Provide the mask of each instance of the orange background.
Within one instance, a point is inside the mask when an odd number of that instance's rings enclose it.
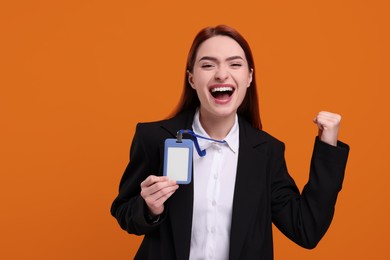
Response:
[[[209,25],[228,24],[239,30],[250,42],[255,58],[259,88],[261,113],[264,129],[285,142],[287,147],[286,155],[290,171],[300,188],[305,184],[316,127],[311,121],[319,110],[339,112],[343,117],[340,139],[352,145],[344,185],[338,201],[334,220],[327,234],[315,250],[305,250],[292,243],[275,229],[275,259],[384,259],[388,257],[390,220],[388,151],[389,147],[389,23],[390,4],[387,0],[273,1],[73,1],[16,1],[0,2],[0,139],[1,206],[0,225],[0,259],[132,259],[141,239],[123,232],[109,213],[111,203],[117,193],[119,181],[128,160],[129,149],[136,122],[158,120],[169,114],[178,101],[182,86],[186,56],[194,36],[202,28]]]

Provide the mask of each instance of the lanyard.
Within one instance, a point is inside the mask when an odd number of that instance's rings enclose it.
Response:
[[[206,149],[202,150],[200,149],[199,144],[197,138],[199,138],[215,142],[220,143],[226,143],[226,141],[224,140],[217,140],[209,138],[196,134],[192,131],[187,129],[188,130],[184,130],[182,129],[177,132],[177,142],[180,143],[182,142],[182,135],[185,133],[191,135],[191,138],[194,142],[195,147],[199,155],[199,156],[204,157],[206,154]]]

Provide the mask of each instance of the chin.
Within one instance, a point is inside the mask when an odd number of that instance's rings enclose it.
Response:
[[[231,108],[227,108],[229,107],[224,108],[218,107],[220,108],[214,108],[210,110],[209,109],[209,113],[213,114],[214,116],[221,117],[228,117],[232,115],[235,115],[237,111],[237,109]]]

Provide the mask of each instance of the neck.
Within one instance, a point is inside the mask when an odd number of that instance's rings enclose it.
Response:
[[[200,111],[199,118],[201,124],[203,128],[210,137],[217,140],[223,140],[228,134],[232,128],[235,122],[235,114],[227,116],[228,117],[220,117],[211,115],[201,109]]]

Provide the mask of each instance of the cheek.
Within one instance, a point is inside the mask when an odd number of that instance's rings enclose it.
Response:
[[[202,74],[195,75],[197,76],[193,78],[193,88],[200,90],[200,89],[207,88],[207,85],[209,81],[207,75],[206,76],[203,72]]]
[[[248,89],[246,86],[244,86],[239,90],[240,94],[240,99],[244,99],[245,96]]]
[[[241,75],[240,79],[238,83],[240,87],[240,89],[246,88],[245,89],[249,87],[251,83],[251,80],[249,76],[247,75]]]

